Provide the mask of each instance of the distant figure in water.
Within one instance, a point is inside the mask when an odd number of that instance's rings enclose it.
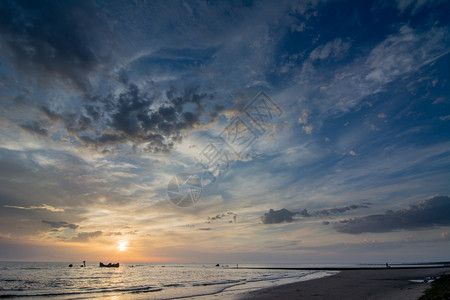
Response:
[[[390,268],[390,267],[386,261],[386,268]]]
[[[216,263],[216,267],[219,267],[221,265],[217,264]]]
[[[69,267],[73,267],[73,264],[69,264]]]
[[[83,261],[83,265],[79,266],[82,267],[86,267],[86,261]]]

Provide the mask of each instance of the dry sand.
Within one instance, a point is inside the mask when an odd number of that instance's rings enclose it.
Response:
[[[426,289],[430,287],[430,283],[417,283],[411,282],[408,280],[420,279],[424,279],[428,276],[438,276],[444,274],[450,274],[450,268],[393,269],[351,270],[344,270],[337,274],[328,277],[278,286],[245,293],[240,295],[238,299],[275,299],[279,300],[284,299],[312,299],[316,300],[329,299],[394,299],[399,300],[412,299],[417,300]]]

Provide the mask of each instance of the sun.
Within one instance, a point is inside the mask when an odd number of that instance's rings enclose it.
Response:
[[[118,242],[118,246],[117,247],[119,251],[123,251],[127,250],[128,242],[129,241],[122,240]]]

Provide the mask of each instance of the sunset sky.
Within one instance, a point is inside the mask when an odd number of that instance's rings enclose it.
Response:
[[[450,261],[450,2],[418,0],[378,1],[0,1],[0,260],[69,261],[227,262],[232,263],[291,262],[296,263]],[[174,204],[168,197],[181,173],[191,175],[201,184],[200,188],[180,187],[179,193],[197,191],[196,203],[186,207]],[[227,161],[206,166],[213,145],[217,153],[226,154]],[[250,110],[256,108],[262,115],[260,120]],[[233,139],[237,123],[241,137]]]

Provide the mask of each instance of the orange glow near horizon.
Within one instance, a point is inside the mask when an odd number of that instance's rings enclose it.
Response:
[[[48,241],[35,240],[31,241],[15,239],[10,239],[10,244],[14,246],[33,250],[28,253],[27,258],[23,261],[46,262],[70,262],[70,263],[86,261],[87,264],[97,264],[101,262],[107,263],[111,262],[130,263],[164,263],[179,262],[175,257],[160,255],[160,253],[153,253],[152,249],[145,246],[140,246],[127,240],[121,240],[109,243],[105,241],[99,243],[95,242],[82,243],[55,241]],[[36,255],[36,253],[44,253],[47,255]],[[122,251],[122,246],[125,249]],[[120,243],[122,241],[127,243]]]

